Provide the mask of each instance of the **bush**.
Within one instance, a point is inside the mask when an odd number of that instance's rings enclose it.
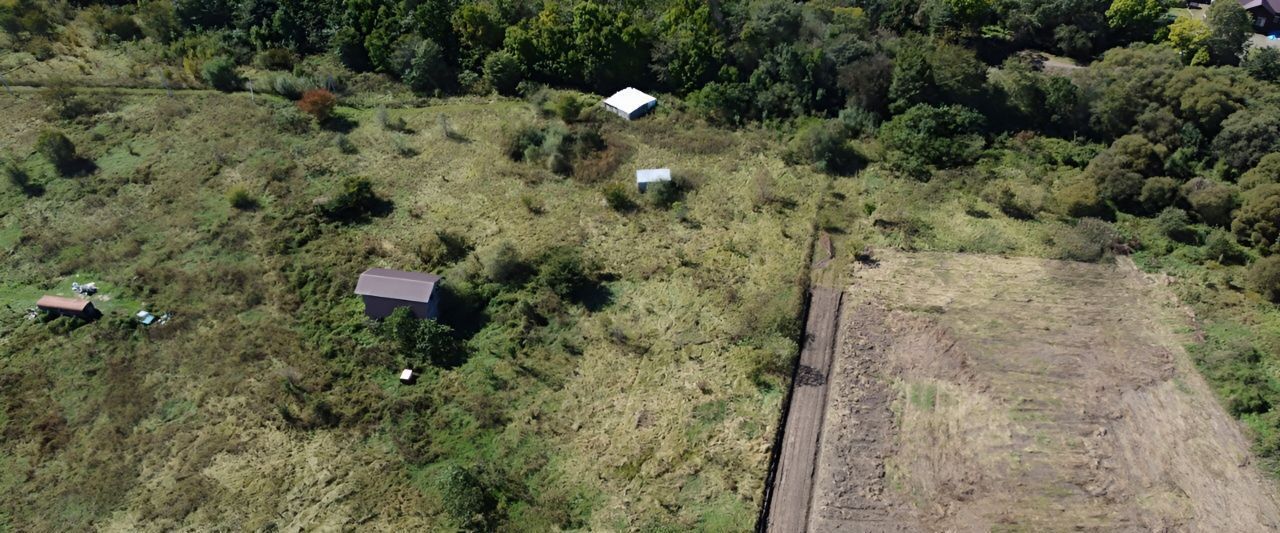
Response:
[[[320,204],[319,210],[322,215],[331,220],[342,221],[353,221],[363,219],[376,212],[384,201],[375,194],[370,179],[363,177],[348,177],[343,180],[339,194]]]
[[[493,515],[498,509],[498,502],[492,493],[492,489],[483,482],[474,470],[457,466],[449,466],[442,475],[439,484],[439,491],[447,513],[455,519],[464,530],[478,530],[487,529],[486,525],[494,521]]]
[[[523,161],[531,149],[536,149],[541,146],[544,140],[544,133],[542,129],[532,125],[525,125],[507,133],[503,140],[503,151],[511,161]]]
[[[1157,231],[1164,236],[1180,242],[1188,242],[1194,239],[1195,234],[1190,228],[1191,221],[1186,212],[1175,207],[1169,207],[1161,211],[1154,221]]]
[[[409,307],[399,307],[380,324],[379,328],[384,336],[394,342],[403,360],[404,366],[415,369],[420,369],[429,365],[434,366],[447,365],[458,361],[460,348],[453,331],[450,327],[433,319],[418,319]]]
[[[375,113],[376,121],[382,129],[389,131],[400,132],[405,132],[408,128],[405,120],[401,117],[391,117],[386,108],[380,106]]]
[[[971,109],[961,106],[934,106],[922,104],[915,106],[881,126],[880,138],[887,149],[901,153],[912,159],[917,159],[925,164],[943,168],[953,167],[971,162],[977,157],[985,142],[980,133],[985,125],[982,115]]]
[[[1236,190],[1234,186],[1206,180],[1202,178],[1196,178],[1183,185],[1182,194],[1202,221],[1210,225],[1222,227],[1227,227],[1231,221],[1231,215],[1236,205]]]
[[[334,138],[334,144],[341,153],[350,155],[358,153],[358,148],[350,138],[345,134],[339,133]]]
[[[1224,265],[1242,264],[1248,259],[1245,251],[1236,241],[1235,236],[1228,232],[1220,230],[1213,230],[1206,239],[1203,251],[1204,260],[1212,260]]]
[[[1246,240],[1256,247],[1275,253],[1280,253],[1280,202],[1280,184],[1268,184],[1255,187],[1243,195],[1243,203],[1231,225],[1232,231],[1242,239]]]
[[[463,236],[443,230],[436,230],[426,235],[418,245],[415,253],[421,262],[427,267],[438,268],[457,261],[465,257],[470,250],[470,245]]]
[[[260,68],[266,70],[274,70],[285,71],[292,70],[294,65],[295,59],[293,54],[290,50],[282,48],[271,48],[259,52],[254,58],[254,64]]]
[[[241,186],[236,186],[229,190],[227,195],[230,205],[236,209],[245,210],[251,210],[258,207],[258,201],[250,194],[248,190]]]
[[[607,205],[616,211],[621,212],[631,211],[635,208],[635,204],[630,195],[629,189],[626,185],[619,183],[613,183],[606,187],[603,194]]]
[[[46,85],[40,92],[41,99],[50,107],[57,118],[65,120],[73,120],[80,117],[96,115],[105,111],[115,103],[113,97],[105,95],[92,93],[78,94],[67,80],[55,79]]]
[[[497,51],[486,57],[483,66],[484,77],[490,86],[499,93],[505,95],[513,95],[523,76],[523,67],[519,59],[516,55],[506,51]]]
[[[1109,210],[1099,194],[1097,184],[1082,176],[1076,176],[1055,191],[1054,199],[1060,213],[1074,217],[1099,217],[1109,215]]]
[[[803,128],[794,135],[788,145],[784,157],[790,164],[812,164],[822,171],[837,174],[846,174],[855,170],[861,162],[848,143],[850,135],[844,124],[836,120],[828,120],[819,122],[814,122]]]
[[[444,89],[450,85],[449,74],[449,67],[445,61],[443,49],[434,41],[430,39],[415,40],[410,44],[406,44],[407,49],[399,52],[404,57],[399,74],[402,80],[411,87],[414,91],[425,92]]]
[[[554,115],[567,123],[570,123],[578,121],[585,106],[581,99],[574,95],[569,93],[563,93],[559,95],[550,103],[549,108]]]
[[[304,93],[297,104],[299,109],[315,118],[317,122],[323,122],[328,120],[332,115],[337,103],[337,98],[329,91],[322,89],[313,89]]]
[[[272,120],[277,129],[284,133],[300,134],[308,132],[312,126],[312,119],[308,116],[302,113],[297,106],[291,105],[286,105],[276,108],[272,116]]]
[[[222,56],[205,61],[200,69],[202,79],[210,86],[220,91],[229,92],[239,89],[243,81],[236,71],[234,61],[228,57]]]
[[[1241,191],[1246,191],[1260,185],[1269,184],[1280,183],[1280,153],[1271,153],[1261,158],[1258,163],[1253,168],[1241,175],[1238,184]]]
[[[580,251],[577,247],[561,246],[550,249],[539,258],[537,273],[535,281],[563,298],[568,298],[581,289],[588,287],[596,283],[595,264],[583,259]]]
[[[38,136],[36,143],[36,150],[42,155],[62,174],[66,174],[72,171],[79,163],[79,158],[75,146],[64,134],[56,130],[46,130]]]
[[[26,195],[31,196],[36,196],[43,193],[43,187],[37,184],[31,183],[29,174],[15,161],[9,158],[4,158],[0,160],[0,169],[4,174],[8,182],[16,187]]]
[[[1251,47],[1241,65],[1248,73],[1256,79],[1273,82],[1280,82],[1280,50],[1270,47]]]
[[[1156,177],[1145,180],[1138,199],[1147,213],[1156,213],[1172,205],[1177,201],[1179,194],[1179,181],[1169,177]]]
[[[271,91],[280,96],[293,100],[299,100],[306,91],[316,88],[314,83],[310,80],[286,73],[273,76],[270,79],[270,87]]]
[[[131,41],[143,37],[143,30],[135,20],[130,16],[122,13],[114,12],[106,15],[102,22],[102,26],[105,33],[121,41]]]
[[[670,207],[680,199],[682,191],[680,185],[675,181],[661,181],[648,184],[644,195],[647,202],[650,206],[661,209],[666,209]]]
[[[1247,276],[1247,284],[1249,289],[1261,295],[1270,302],[1280,302],[1280,256],[1269,256],[1258,260],[1250,266]]]
[[[1119,237],[1112,226],[1104,221],[1093,218],[1081,218],[1071,231],[1065,231],[1056,240],[1060,259],[1085,262],[1096,262],[1105,257]]]
[[[545,204],[535,195],[527,193],[520,196],[520,201],[522,205],[529,213],[537,215],[545,212]]]
[[[483,250],[479,255],[479,260],[485,277],[489,280],[496,283],[511,285],[515,284],[524,279],[527,268],[515,248],[510,242],[502,241]]]
[[[1012,180],[1001,180],[989,183],[983,190],[982,197],[996,206],[1001,212],[1010,217],[1022,220],[1034,219],[1039,212],[1043,209],[1045,192],[1039,187],[1031,184],[1017,182]]]

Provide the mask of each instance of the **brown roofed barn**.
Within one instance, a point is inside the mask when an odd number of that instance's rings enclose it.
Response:
[[[436,287],[441,278],[437,275],[377,268],[363,272],[358,281],[355,294],[362,296],[365,306],[366,315],[371,318],[380,319],[388,316],[398,307],[409,307],[417,318],[436,318],[438,311],[438,299]]]
[[[93,304],[88,300],[47,295],[40,298],[36,304],[38,309],[51,314],[77,317],[85,319],[93,319],[100,315]]]

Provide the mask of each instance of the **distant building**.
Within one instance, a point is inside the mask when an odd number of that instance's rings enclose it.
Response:
[[[649,113],[657,104],[657,99],[634,88],[627,87],[604,100],[603,105],[610,111],[628,120],[632,120]]]
[[[101,315],[89,300],[46,295],[40,298],[36,304],[38,309],[47,313],[68,316],[76,317],[88,320],[96,318]]]
[[[659,182],[671,182],[671,172],[669,168],[660,168],[658,169],[645,169],[637,170],[636,175],[636,181],[639,192],[644,194],[648,184]]]
[[[1262,30],[1266,30],[1280,26],[1280,0],[1238,0],[1239,4],[1252,16],[1255,29]]]
[[[377,268],[366,270],[359,278],[355,292],[363,298],[366,315],[375,319],[386,318],[399,307],[409,307],[417,318],[435,318],[438,313],[438,299],[436,287],[441,278],[437,275]]]
[[[411,369],[406,368],[400,373],[399,379],[401,383],[407,385],[411,385],[416,382],[417,376],[415,372]]]

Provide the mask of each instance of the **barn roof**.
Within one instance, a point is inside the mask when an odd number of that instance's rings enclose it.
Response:
[[[667,168],[660,168],[658,169],[641,169],[636,171],[636,179],[637,183],[648,183],[662,181],[671,181],[671,171]]]
[[[627,87],[604,100],[604,104],[630,114],[652,102],[656,102],[656,98],[631,87]]]
[[[1280,0],[1237,0],[1243,9],[1248,10],[1254,10],[1258,8],[1262,8],[1269,14],[1274,15],[1280,12]]]
[[[53,309],[71,312],[84,312],[92,303],[88,300],[47,295],[44,295],[36,303],[37,307],[44,309]]]
[[[373,268],[362,273],[358,281],[355,294],[415,302],[426,302],[430,300],[435,286],[441,278],[438,275],[378,268]]]

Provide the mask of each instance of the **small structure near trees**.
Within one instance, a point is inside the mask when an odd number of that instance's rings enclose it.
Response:
[[[641,169],[636,171],[636,182],[639,193],[645,193],[648,185],[652,183],[663,182],[669,182],[672,180],[670,168],[661,168],[657,169]]]
[[[603,104],[606,109],[628,120],[636,119],[650,112],[657,104],[656,98],[631,87],[627,87],[604,100]]]
[[[1259,30],[1269,30],[1280,26],[1280,0],[1238,0],[1239,5],[1252,17],[1252,25]]]
[[[99,312],[89,300],[46,295],[38,300],[36,304],[38,309],[52,315],[68,316],[91,320],[100,316]]]
[[[411,385],[415,383],[417,379],[417,375],[412,369],[406,368],[400,373],[399,380],[402,384],[407,385]]]
[[[438,275],[378,268],[372,268],[361,274],[356,287],[355,294],[360,295],[364,302],[366,315],[375,319],[385,318],[401,307],[408,307],[415,317],[421,319],[436,318],[438,311],[438,297],[436,287],[441,279]]]

